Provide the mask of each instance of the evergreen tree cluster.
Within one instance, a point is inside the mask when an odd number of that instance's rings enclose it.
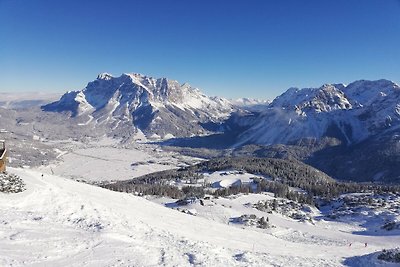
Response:
[[[184,193],[177,187],[171,185],[153,184],[131,184],[117,183],[112,184],[102,185],[102,187],[115,191],[135,194],[140,195],[153,195],[169,197],[177,199],[184,197]]]
[[[176,199],[184,197],[196,196],[200,197],[206,193],[216,196],[226,196],[241,193],[248,193],[271,192],[277,197],[285,198],[301,203],[313,205],[316,197],[329,200],[338,196],[343,193],[364,192],[384,193],[385,192],[400,192],[400,186],[391,185],[351,183],[338,182],[319,170],[298,161],[281,159],[250,157],[225,157],[210,160],[191,166],[175,170],[166,170],[149,174],[133,179],[125,181],[119,181],[115,183],[102,185],[104,187],[116,191],[137,193],[145,195],[153,195],[168,196]],[[225,170],[239,170],[258,175],[263,176],[267,179],[254,179],[254,184],[243,184],[237,187],[224,188],[213,191],[207,190],[203,187],[199,186],[198,181],[203,180],[205,172],[223,171]],[[172,185],[176,183],[189,185],[182,188]],[[290,188],[291,187],[301,189],[300,193]]]
[[[379,254],[377,258],[384,261],[396,263],[400,263],[400,248],[394,248],[396,249],[391,249],[385,250],[385,249]]]
[[[10,173],[4,172],[0,172],[0,192],[5,193],[17,193],[21,192],[25,190],[25,184],[21,178],[17,175]]]

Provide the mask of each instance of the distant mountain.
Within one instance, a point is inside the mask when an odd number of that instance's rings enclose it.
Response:
[[[0,99],[0,108],[11,109],[23,109],[35,107],[39,107],[50,102],[54,101],[59,98],[61,94],[53,93],[28,92],[27,92],[22,93],[2,93]]]
[[[258,144],[262,147],[246,146],[246,149],[241,149],[238,153],[269,157],[296,159],[300,160],[317,168],[338,179],[358,181],[392,182],[400,183],[400,170],[396,167],[400,165],[400,87],[396,83],[386,80],[370,81],[360,80],[347,85],[339,84],[324,85],[318,88],[291,88],[274,100],[265,111],[255,118],[251,118],[247,129],[237,137],[235,147]]]
[[[357,143],[375,135],[400,130],[400,87],[393,82],[387,80],[369,81],[362,80],[354,82],[346,86],[342,84],[330,84],[324,85],[319,88],[291,88],[274,100],[268,107],[253,123],[249,129],[240,135],[238,144],[286,144],[295,142],[304,138],[311,138],[317,140],[327,136],[337,138],[349,145]]]
[[[253,112],[261,112],[265,110],[269,105],[272,102],[268,100],[253,99],[249,98],[240,98],[238,99],[230,100],[231,103],[235,106],[241,109]]]
[[[138,74],[123,74],[117,78],[105,73],[98,75],[96,80],[89,83],[83,90],[68,92],[62,96],[60,100],[42,107],[43,111],[60,112],[68,112],[72,118],[80,118],[82,124],[107,125],[115,133],[126,132],[126,128],[134,128],[138,133],[143,132],[148,138],[166,138],[201,135],[209,132],[206,125],[220,122],[230,116],[235,109],[228,100],[216,97],[209,97],[203,94],[198,89],[191,87],[188,83],[181,84],[176,81],[165,78],[154,78]]]

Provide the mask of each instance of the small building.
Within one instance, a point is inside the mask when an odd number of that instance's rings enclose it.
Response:
[[[5,140],[0,140],[0,172],[5,172],[6,170],[7,155],[7,151],[5,143]]]

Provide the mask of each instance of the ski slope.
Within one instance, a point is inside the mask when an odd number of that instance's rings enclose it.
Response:
[[[351,249],[347,246],[331,244],[313,243],[303,244],[281,239],[269,234],[247,228],[245,229],[182,213],[130,194],[114,192],[94,186],[47,174],[41,177],[41,173],[33,170],[9,168],[9,171],[18,175],[25,181],[27,190],[17,194],[0,194],[0,266],[161,266],[341,266],[344,258],[371,253],[386,247],[393,247],[400,242],[400,238],[396,236],[384,237],[362,237],[369,241],[369,246],[365,249],[361,243],[355,243]],[[337,231],[322,231],[330,239],[335,239]],[[350,237],[351,233],[341,233]]]

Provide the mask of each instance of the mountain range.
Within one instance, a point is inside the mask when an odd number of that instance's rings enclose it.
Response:
[[[348,145],[358,143],[372,136],[398,131],[400,124],[400,87],[393,82],[386,80],[370,81],[360,80],[346,86],[342,84],[327,84],[317,88],[291,88],[274,100],[255,121],[248,130],[241,134],[239,138],[239,143],[274,144],[286,144],[295,142],[305,138],[319,140],[324,137],[328,136],[337,138]]]
[[[257,144],[261,146],[249,150],[260,156],[286,158],[300,160],[321,170],[338,179],[357,181],[392,182],[400,183],[400,172],[397,167],[400,163],[400,88],[396,83],[386,80],[370,81],[360,80],[347,85],[339,84],[329,84],[316,88],[291,88],[277,98],[260,114],[252,122],[247,129],[236,138],[235,147]]]
[[[270,102],[247,99],[229,100],[218,97],[209,97],[187,84],[164,78],[154,78],[139,74],[123,74],[117,78],[104,72],[82,90],[67,92],[58,101],[42,106],[42,111],[66,114],[82,126],[87,125],[91,127],[107,127],[109,135],[116,137],[137,136],[152,140],[171,139],[170,145],[192,146],[199,141],[201,147],[205,142],[208,148],[221,148],[221,143],[239,153],[272,157],[288,158],[303,161],[321,170],[338,179],[387,182],[400,181],[400,171],[395,167],[400,165],[400,87],[396,83],[386,80],[369,81],[365,80],[356,81],[347,85],[341,84],[325,84],[318,88],[291,88]],[[213,134],[219,138],[212,139]]]

